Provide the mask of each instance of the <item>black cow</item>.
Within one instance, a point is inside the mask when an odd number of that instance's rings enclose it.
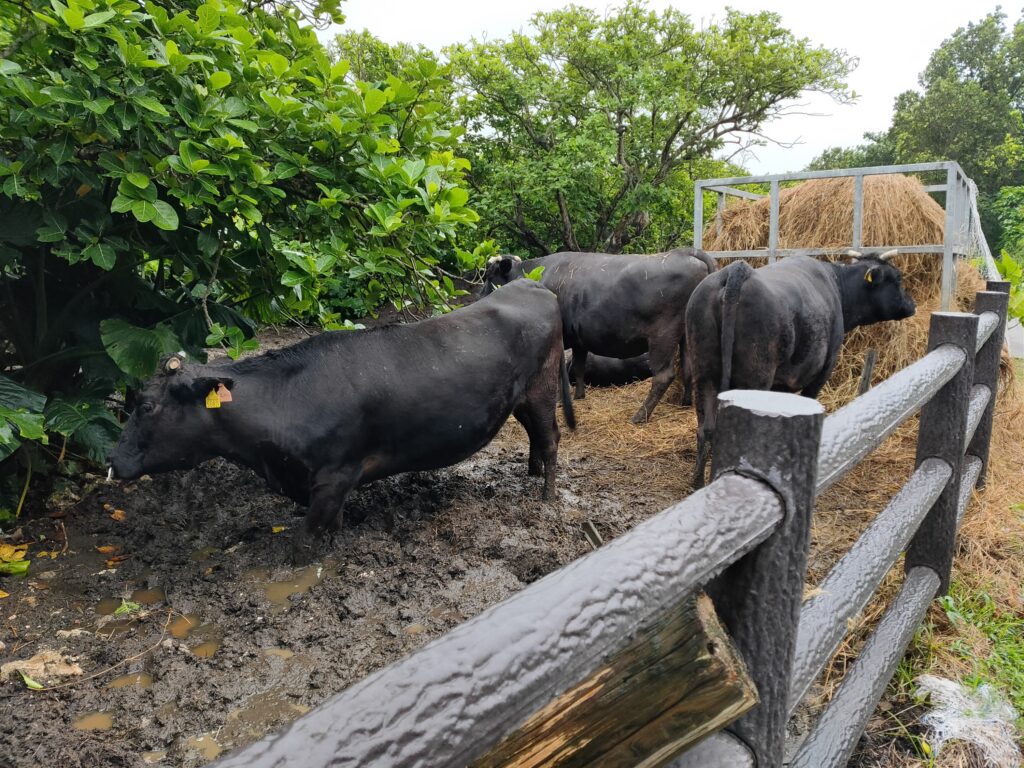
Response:
[[[467,458],[490,442],[511,413],[525,428],[530,439],[529,474],[545,476],[543,498],[554,498],[559,431],[554,412],[560,391],[569,428],[576,426],[563,355],[561,322],[556,297],[538,283],[524,280],[478,303],[437,318],[362,331],[327,332],[284,349],[224,365],[183,364],[177,356],[166,360],[164,371],[148,381],[112,455],[113,474],[131,480],[143,474],[191,467],[220,455],[260,472],[270,487],[307,506],[306,535],[337,528],[343,503],[353,487],[393,474],[444,467]],[[296,552],[306,536],[295,536]]]
[[[576,376],[575,397],[585,397],[586,362],[589,353],[615,358],[631,358],[647,351],[653,380],[649,396],[632,418],[633,423],[642,423],[648,419],[675,375],[673,363],[676,350],[681,352],[681,364],[685,367],[685,309],[696,286],[716,268],[716,262],[703,252],[691,247],[653,255],[564,252],[524,261],[515,255],[491,258],[484,275],[484,294],[542,266],[541,283],[559,297],[565,346],[572,350]],[[688,387],[684,387],[684,405],[687,401]]]
[[[622,359],[606,357],[592,354],[587,356],[585,375],[585,384],[593,386],[620,386],[639,381],[648,379],[652,377],[648,352],[636,357]],[[576,373],[571,351],[569,350],[567,367],[570,383],[574,383],[576,379]]]
[[[693,294],[686,316],[689,361],[698,420],[698,451],[694,487],[703,486],[705,466],[715,426],[718,393],[735,388],[796,392],[814,399],[831,376],[846,333],[861,325],[906,318],[914,314],[916,305],[903,289],[900,271],[886,261],[896,250],[878,256],[863,256],[850,252],[856,259],[853,264],[830,263],[803,256],[789,257],[754,271],[746,262],[735,262],[704,281]]]

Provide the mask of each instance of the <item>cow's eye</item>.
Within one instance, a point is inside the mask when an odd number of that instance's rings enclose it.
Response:
[[[148,414],[153,412],[155,408],[154,404],[148,401],[144,402],[140,405],[140,410],[144,413]]]

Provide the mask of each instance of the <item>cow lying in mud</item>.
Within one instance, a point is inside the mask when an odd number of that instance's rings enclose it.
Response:
[[[716,262],[703,252],[692,247],[651,255],[565,252],[523,261],[517,256],[492,257],[484,273],[484,295],[540,267],[545,267],[539,282],[559,296],[565,347],[572,350],[576,376],[575,397],[584,398],[587,357],[589,353],[620,359],[636,357],[646,351],[653,379],[649,396],[632,418],[633,423],[642,423],[648,419],[675,376],[673,361],[677,348],[685,362],[685,309],[696,286],[716,269]],[[684,386],[684,404],[689,389]]]
[[[856,260],[851,264],[830,263],[803,256],[789,257],[755,270],[744,262],[735,262],[704,281],[693,294],[686,315],[689,361],[698,420],[698,445],[694,487],[703,487],[706,460],[714,434],[718,393],[731,389],[780,390],[816,398],[832,373],[846,333],[859,326],[911,317],[916,305],[903,289],[901,272],[886,261],[896,250],[875,257],[849,252]]]
[[[561,391],[567,425],[576,426],[563,354],[561,320],[555,295],[538,284],[524,279],[491,297],[441,317],[365,331],[327,332],[281,350],[225,365],[183,364],[177,356],[166,360],[164,370],[147,383],[113,453],[112,470],[117,478],[133,479],[145,474],[193,467],[218,455],[258,471],[273,489],[307,506],[306,536],[337,528],[344,500],[354,487],[396,473],[441,468],[465,459],[487,445],[511,413],[525,427],[529,437],[529,474],[545,476],[543,499],[554,499],[559,431],[554,410]],[[305,536],[295,536],[296,554]]]

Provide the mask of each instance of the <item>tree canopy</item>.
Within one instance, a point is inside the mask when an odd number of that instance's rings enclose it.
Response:
[[[458,114],[467,126],[467,143],[475,164],[470,177],[485,230],[509,245],[539,253],[561,248],[612,251],[677,245],[693,223],[681,200],[692,193],[691,177],[724,165],[711,159],[715,152],[758,131],[804,91],[822,91],[842,100],[850,97],[844,80],[852,64],[844,52],[820,48],[784,29],[777,14],[728,12],[722,21],[698,30],[687,16],[671,8],[659,14],[632,0],[604,16],[577,6],[534,15],[531,31],[492,41],[475,41],[448,49],[455,80]]]

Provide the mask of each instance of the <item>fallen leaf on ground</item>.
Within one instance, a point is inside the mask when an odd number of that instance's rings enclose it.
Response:
[[[6,591],[0,590],[0,599],[6,598],[10,596]]]
[[[23,670],[19,670],[19,671],[24,682],[27,687],[34,690],[41,690],[44,686],[26,674]]]
[[[126,512],[122,509],[114,509],[110,516],[112,519],[118,522],[123,522],[126,518]]]
[[[56,651],[44,648],[29,659],[14,661],[0,666],[0,680],[6,680],[12,673],[17,672],[34,680],[49,681],[59,677],[81,675],[83,671],[73,658],[67,657]]]
[[[271,528],[272,532],[272,533],[276,534],[284,531],[288,529],[288,526],[274,526]]]
[[[104,545],[102,546],[97,546],[95,549],[102,554],[107,555],[113,554],[118,551],[119,547],[115,545]]]
[[[121,603],[115,610],[113,615],[118,616],[129,614],[136,612],[141,609],[141,605],[138,603],[122,599]]]
[[[106,564],[107,568],[114,568],[121,563],[131,557],[131,555],[125,554],[116,555],[106,560]]]
[[[23,560],[27,554],[28,544],[15,545],[7,544],[0,544],[0,562],[11,562]]]

